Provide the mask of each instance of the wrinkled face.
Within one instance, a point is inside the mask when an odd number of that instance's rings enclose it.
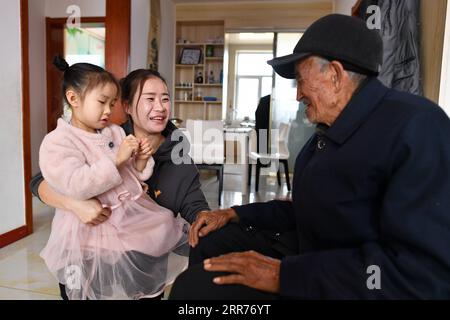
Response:
[[[111,83],[106,83],[106,84],[98,86],[86,93],[84,99],[74,108],[72,108],[74,117],[73,121],[77,121],[82,128],[88,131],[95,132],[96,129],[104,129],[109,123],[109,117],[116,101],[117,101],[117,87]]]
[[[296,65],[297,83],[297,101],[302,102],[306,108],[305,112],[309,121],[316,124],[319,123],[323,123],[328,124],[333,116],[332,111],[336,98],[335,92],[334,92],[331,72],[328,71],[328,66],[324,66],[317,62],[314,57],[309,57],[309,58],[302,60]]]
[[[144,84],[141,96],[139,97],[140,88],[137,89],[131,106],[127,106],[127,111],[131,116],[135,126],[150,134],[161,133],[165,128],[169,119],[170,113],[170,98],[167,86],[162,80],[156,77],[153,77],[146,80]]]

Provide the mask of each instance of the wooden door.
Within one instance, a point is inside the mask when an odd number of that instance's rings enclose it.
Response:
[[[53,58],[57,55],[64,56],[64,29],[65,19],[58,19],[46,18],[46,25],[47,52],[46,61],[47,83],[47,131],[50,132],[56,127],[56,122],[58,117],[61,113],[62,107],[61,86],[62,74],[53,64]]]

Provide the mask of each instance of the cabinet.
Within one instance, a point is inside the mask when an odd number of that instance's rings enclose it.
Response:
[[[224,102],[223,77],[224,49],[224,21],[178,21],[176,27],[175,61],[173,97],[173,113],[174,117],[179,118],[185,121],[188,119],[221,120]],[[183,51],[184,52],[187,63],[197,63],[195,64],[182,64]],[[195,56],[197,51],[201,52],[197,62]]]

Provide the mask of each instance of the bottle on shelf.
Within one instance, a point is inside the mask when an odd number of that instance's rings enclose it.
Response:
[[[213,70],[210,70],[210,72],[208,78],[208,83],[213,84],[215,83],[214,74]]]
[[[206,57],[213,57],[214,55],[214,47],[211,45],[207,45],[206,48]]]
[[[197,101],[202,101],[203,99],[202,92],[200,88],[199,90],[198,88],[197,93],[194,100]]]
[[[219,80],[220,84],[223,84],[223,69],[220,70],[220,75]]]
[[[201,71],[199,71],[197,76],[196,79],[196,83],[202,84],[203,82],[203,76]]]

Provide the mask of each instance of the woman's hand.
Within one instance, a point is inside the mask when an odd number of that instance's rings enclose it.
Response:
[[[38,187],[38,193],[44,203],[52,207],[61,209],[65,211],[69,211],[74,214],[84,223],[90,225],[98,225],[108,220],[111,214],[111,210],[108,208],[103,208],[100,202],[94,198],[86,201],[76,200],[60,194],[52,189],[44,179]]]
[[[128,135],[123,141],[120,146],[119,149],[118,153],[116,157],[116,166],[119,167],[129,159],[130,159],[133,154],[137,154],[139,150],[139,141],[132,135]]]
[[[101,204],[97,199],[93,198],[93,199],[82,201],[76,200],[72,200],[70,206],[70,211],[74,213],[83,223],[88,225],[95,226],[100,224],[108,220],[111,215],[111,211],[110,208],[103,208]]]
[[[209,212],[205,211],[199,213],[196,219],[191,226],[189,233],[189,242],[190,246],[195,247],[198,243],[199,237],[203,237],[213,231],[220,229],[231,221],[238,222],[239,218],[235,210],[231,208],[227,209],[219,210]]]

